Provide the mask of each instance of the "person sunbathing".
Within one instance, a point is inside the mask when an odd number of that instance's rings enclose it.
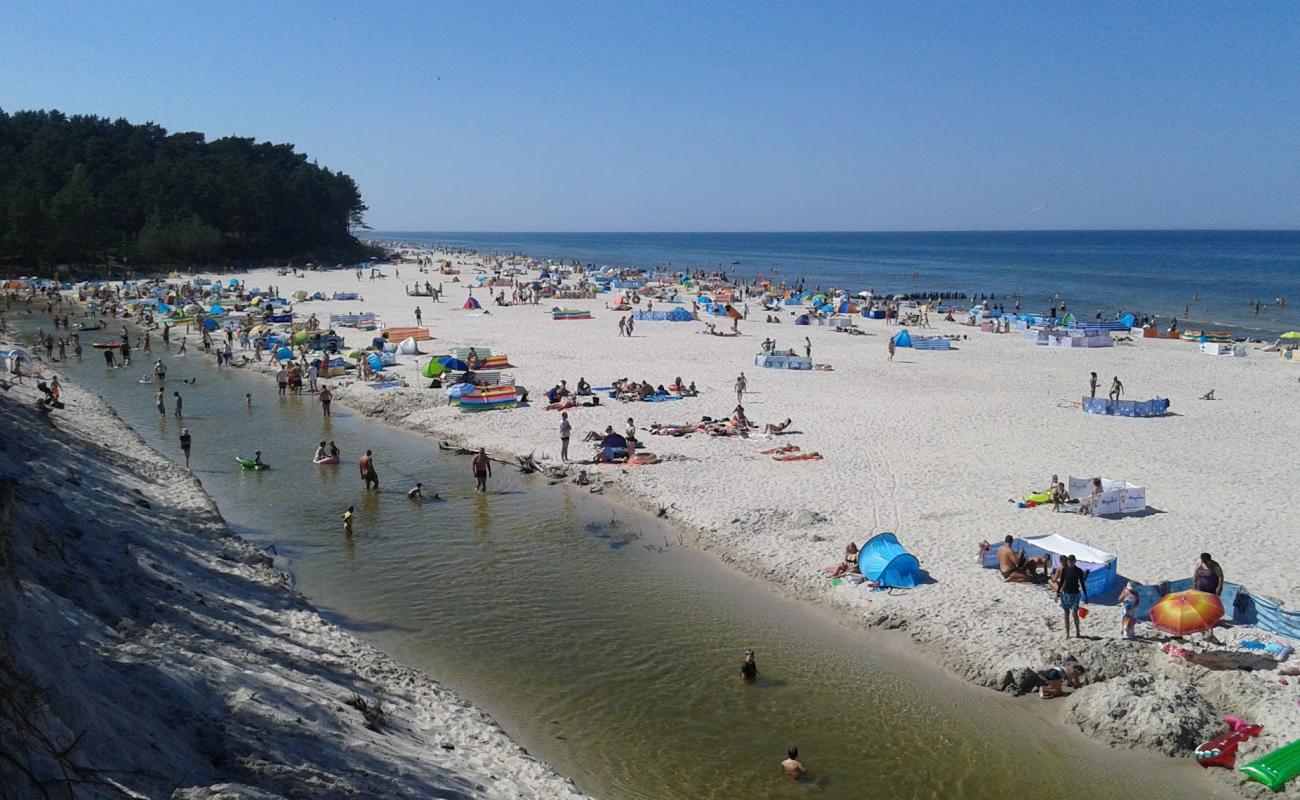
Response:
[[[791,424],[791,419],[787,418],[784,422],[777,424],[767,423],[764,428],[764,433],[771,435],[780,435],[784,433]]]
[[[1013,548],[1014,536],[1007,535],[997,553],[999,572],[1005,582],[1041,582],[1047,578],[1050,563],[1048,557],[1028,558],[1023,549],[1018,551]]]
[[[731,427],[741,430],[747,429],[751,427],[751,423],[747,418],[744,411],[743,406],[737,405],[730,419],[730,423]]]
[[[859,561],[859,550],[857,546],[854,542],[849,542],[846,548],[844,556],[840,565],[831,573],[831,577],[840,577],[847,574],[856,574],[860,572]]]

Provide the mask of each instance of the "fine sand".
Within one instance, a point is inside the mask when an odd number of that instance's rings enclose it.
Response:
[[[452,407],[415,372],[428,356],[406,357],[385,372],[398,385],[378,389],[347,379],[332,381],[339,401],[439,439],[505,456],[533,454],[545,466],[559,465],[559,412],[545,410],[544,390],[561,380],[604,386],[620,376],[666,385],[678,376],[697,384],[701,397],[659,404],[614,402],[571,410],[573,458],[589,458],[586,432],[637,425],[728,417],[735,405],[734,380],[743,371],[749,381],[743,407],[758,425],[792,419],[791,436],[735,438],[641,436],[662,463],[642,467],[587,466],[606,488],[694,530],[699,545],[742,569],[874,626],[902,629],[940,663],[978,684],[998,689],[1030,669],[1074,658],[1089,666],[1091,684],[1067,701],[1066,719],[1100,740],[1181,754],[1220,730],[1218,717],[1229,712],[1266,725],[1263,737],[1242,747],[1243,762],[1300,736],[1300,679],[1283,686],[1275,669],[1211,672],[1165,657],[1150,625],[1138,625],[1146,641],[1120,642],[1120,611],[1114,605],[1093,605],[1081,641],[1063,639],[1059,610],[1045,588],[1006,584],[976,561],[979,542],[1053,531],[1118,555],[1121,575],[1146,583],[1188,577],[1200,552],[1211,551],[1230,579],[1293,607],[1300,583],[1289,556],[1300,544],[1300,505],[1294,502],[1292,457],[1300,440],[1298,367],[1252,344],[1248,358],[1202,356],[1194,344],[1140,339],[1108,349],[1048,350],[1011,335],[989,334],[933,316],[934,333],[970,336],[948,352],[901,350],[887,362],[885,322],[854,318],[866,336],[850,336],[827,327],[766,324],[756,303],[736,339],[705,335],[703,324],[637,321],[633,338],[620,337],[611,296],[501,308],[476,290],[484,311],[462,310],[478,259],[451,256],[464,271],[459,284],[406,263],[384,280],[358,280],[350,270],[281,277],[270,270],[236,275],[251,286],[276,285],[284,297],[297,289],[360,292],[364,300],[299,302],[298,316],[373,311],[392,326],[413,326],[416,305],[437,340],[420,344],[426,354],[472,344],[508,354],[516,382],[531,391],[531,407],[471,414]],[[1018,508],[1011,500],[1043,487],[1052,474],[1125,479],[1147,487],[1149,512],[1116,520]],[[934,581],[914,590],[885,592],[829,583],[819,569],[839,560],[846,542],[893,530]],[[1087,392],[1088,372],[1097,371],[1103,389],[1118,375],[1129,399],[1170,398],[1172,415],[1158,420],[1090,416],[1071,405]],[[805,335],[811,338],[813,360],[834,370],[800,372],[757,368],[753,359],[766,336],[802,355]],[[788,443],[824,455],[821,461],[778,463],[759,451]],[[405,296],[405,285],[441,278],[445,302]],[[552,321],[552,306],[591,310],[591,321]],[[375,334],[340,328],[350,345],[366,345]],[[1245,629],[1223,633],[1229,640],[1260,635]],[[1219,400],[1196,399],[1212,388]]]
[[[194,476],[150,448],[101,401],[64,382],[65,408],[48,415],[36,411],[34,379],[0,394],[0,757],[0,794],[6,797],[175,798],[182,800],[367,797],[416,798],[578,798],[582,793],[513,743],[489,717],[420,672],[401,665],[321,618],[260,549],[232,534]]]

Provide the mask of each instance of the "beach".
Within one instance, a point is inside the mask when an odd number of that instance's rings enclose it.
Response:
[[[1114,605],[1092,605],[1082,641],[1064,639],[1058,606],[1043,588],[1004,583],[978,563],[978,545],[1004,537],[1057,533],[1116,555],[1121,575],[1148,584],[1191,576],[1199,552],[1211,552],[1230,580],[1291,606],[1298,587],[1283,554],[1294,548],[1299,510],[1277,496],[1290,446],[1300,438],[1300,423],[1285,400],[1296,392],[1296,366],[1252,344],[1245,358],[1210,357],[1184,342],[1139,339],[1104,349],[1050,349],[931,317],[935,333],[965,336],[947,353],[902,349],[888,362],[884,321],[856,319],[866,336],[849,336],[826,327],[765,324],[756,304],[737,338],[706,336],[700,323],[637,322],[632,338],[617,336],[620,313],[605,309],[612,296],[497,308],[480,289],[481,310],[462,309],[469,289],[405,263],[383,280],[358,280],[352,271],[310,272],[296,278],[266,271],[235,275],[252,286],[275,284],[284,296],[294,291],[359,292],[364,300],[299,303],[300,314],[375,312],[388,326],[412,326],[417,305],[436,340],[420,344],[429,354],[472,345],[507,354],[517,384],[529,388],[532,406],[470,415],[450,405],[415,372],[427,358],[402,358],[385,372],[405,387],[333,381],[340,402],[443,441],[508,457],[532,455],[544,465],[559,465],[559,413],[544,409],[543,391],[562,380],[603,386],[619,376],[668,385],[678,376],[698,386],[701,396],[663,404],[602,402],[602,407],[570,409],[574,454],[587,455],[583,434],[613,428],[728,417],[735,405],[734,380],[746,373],[745,412],[759,424],[792,419],[791,436],[737,438],[644,436],[659,464],[589,467],[591,474],[630,504],[666,512],[697,544],[735,567],[871,626],[899,629],[939,663],[979,685],[997,689],[1021,671],[1072,658],[1091,666],[1089,685],[1064,702],[1071,723],[1103,741],[1180,753],[1219,727],[1218,717],[1229,712],[1264,724],[1264,736],[1243,746],[1243,753],[1263,754],[1300,734],[1295,682],[1283,686],[1273,671],[1204,671],[1171,659],[1151,641],[1120,642],[1120,610]],[[892,530],[933,581],[908,592],[880,592],[828,582],[820,569],[839,560],[845,544]],[[1112,520],[1017,507],[1015,500],[1044,487],[1051,475],[1106,476],[1146,486],[1149,512]],[[1172,415],[1152,420],[1086,415],[1076,406],[1097,371],[1103,394],[1111,376],[1121,377],[1128,399],[1170,398]],[[758,368],[753,360],[764,337],[802,354],[808,335],[814,361],[834,370],[804,372]],[[824,460],[779,463],[759,451],[792,443]],[[405,286],[441,278],[445,303],[406,295]],[[550,307],[590,309],[592,320],[552,321]],[[1128,716],[1109,713],[1113,691],[1134,709]],[[350,346],[367,344],[374,334],[342,329]],[[1140,687],[1109,679],[1136,673],[1152,676]],[[454,258],[467,280],[474,276],[475,259]],[[1195,688],[1170,702],[1165,694],[1190,682]],[[1212,388],[1217,400],[1198,400]]]
[[[1,678],[6,700],[0,718],[7,754],[42,787],[22,781],[4,787],[19,798],[71,791],[79,797],[271,798],[275,797],[548,798],[583,796],[570,783],[514,744],[491,718],[419,671],[402,665],[319,616],[262,549],[233,534],[192,474],[150,448],[99,399],[64,381],[61,408],[50,415],[35,410],[38,394],[31,379],[0,396],[0,569],[7,578],[0,587]]]
[[[528,388],[532,404],[509,410],[465,414],[416,373],[430,356],[400,357],[379,382],[329,380],[337,402],[457,448],[485,449],[504,462],[529,455],[550,471],[559,469],[559,412],[546,410],[544,391],[561,380],[603,386],[622,376],[657,384],[694,381],[701,396],[663,403],[622,403],[604,397],[599,407],[570,408],[573,459],[591,456],[585,433],[636,426],[658,464],[583,466],[608,500],[659,513],[681,530],[684,542],[850,621],[895,632],[933,662],[978,686],[1013,690],[1029,672],[1067,661],[1087,665],[1087,685],[1059,703],[1064,723],[1104,743],[1181,756],[1221,730],[1220,716],[1231,713],[1264,725],[1264,735],[1242,746],[1242,761],[1287,743],[1300,729],[1294,686],[1281,684],[1276,671],[1208,670],[1166,656],[1150,626],[1139,626],[1140,641],[1121,641],[1119,607],[1093,603],[1081,640],[1064,638],[1059,607],[1043,587],[1005,583],[978,563],[980,543],[1053,532],[1117,555],[1121,575],[1149,584],[1190,576],[1198,552],[1209,550],[1229,579],[1285,604],[1296,592],[1278,555],[1290,546],[1285,531],[1295,529],[1295,509],[1277,501],[1273,476],[1285,472],[1278,442],[1295,441],[1298,425],[1274,399],[1294,390],[1295,366],[1253,344],[1245,358],[1210,357],[1188,342],[1137,339],[1104,349],[1039,348],[1017,334],[990,334],[931,315],[935,333],[956,337],[952,351],[901,349],[888,361],[886,322],[857,318],[858,337],[824,327],[766,323],[756,302],[738,337],[710,336],[699,322],[638,321],[632,337],[618,336],[619,313],[606,307],[614,295],[500,308],[477,289],[482,309],[462,308],[469,288],[405,263],[380,280],[358,279],[353,271],[307,272],[300,277],[268,271],[204,276],[292,292],[359,292],[364,299],[296,302],[297,317],[373,312],[392,327],[413,326],[416,305],[435,339],[420,344],[427,355],[471,345],[507,355],[516,384]],[[1120,478],[1147,487],[1145,513],[1109,520],[1020,506],[1014,501],[1043,487],[1051,475]],[[828,580],[821,568],[838,562],[844,546],[892,530],[928,576],[916,589],[883,591]],[[649,425],[726,418],[736,404],[735,381],[746,375],[745,410],[758,425],[793,420],[786,436],[664,438],[644,432]],[[1172,415],[1154,420],[1085,415],[1078,407],[1090,370],[1100,373],[1101,394],[1116,374],[1130,398],[1170,397]],[[807,335],[818,371],[758,368],[753,357],[766,337],[803,355]],[[760,451],[792,443],[822,460],[778,462]],[[410,283],[440,278],[445,302],[405,294]],[[590,311],[592,319],[555,321],[548,310],[554,305]],[[367,346],[375,333],[338,327],[350,346]],[[471,281],[479,259],[451,256]],[[1238,628],[1219,632],[1230,644],[1259,632]],[[1215,779],[1244,787],[1238,772],[1214,771]],[[1212,388],[1217,400],[1197,400]]]

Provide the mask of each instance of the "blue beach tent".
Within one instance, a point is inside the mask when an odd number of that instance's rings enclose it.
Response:
[[[896,347],[912,347],[913,343],[909,333],[905,329],[897,333],[894,337],[894,343]]]
[[[862,574],[868,579],[883,587],[900,588],[914,588],[919,580],[921,571],[918,559],[904,549],[892,532],[885,532],[876,535],[863,544],[859,553],[859,567]]]

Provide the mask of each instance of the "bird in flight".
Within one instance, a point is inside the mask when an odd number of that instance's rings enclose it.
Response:
[[[1028,213],[1044,212],[1048,210],[1048,203],[1042,203],[1042,204],[1030,210]]]

